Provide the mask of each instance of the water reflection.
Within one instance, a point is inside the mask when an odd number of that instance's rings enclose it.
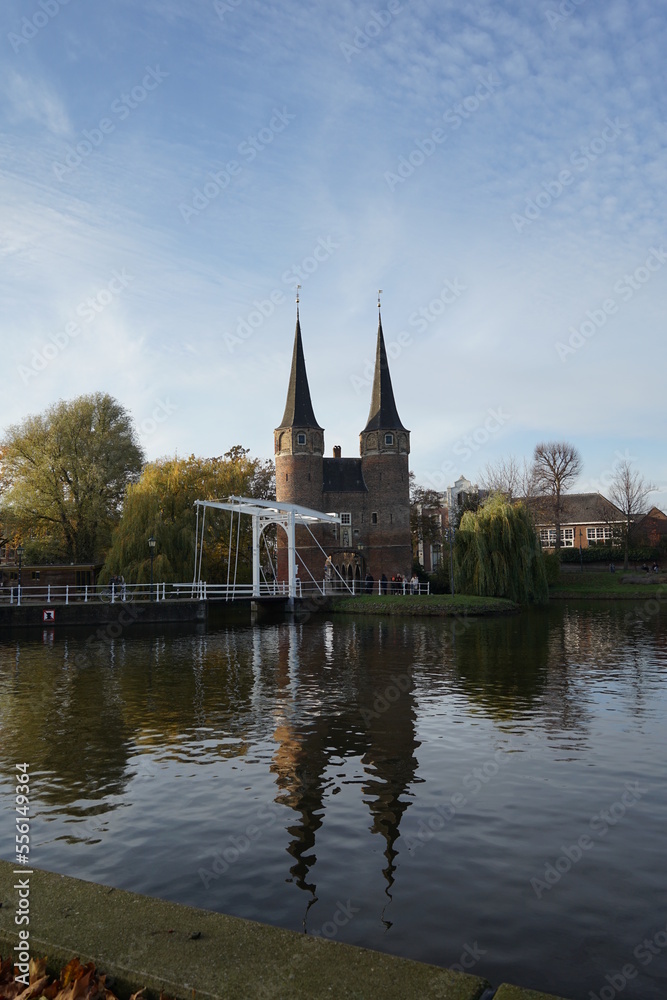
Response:
[[[568,966],[550,953],[551,942],[571,934],[572,981],[597,986],[617,954],[628,954],[644,934],[642,915],[667,885],[659,857],[667,808],[662,771],[667,675],[667,616],[643,604],[556,606],[518,617],[465,623],[341,617],[275,625],[137,630],[94,648],[87,667],[75,666],[87,636],[52,632],[19,639],[0,635],[0,765],[7,776],[18,759],[30,761],[39,857],[45,867],[310,931],[326,921],[334,901],[358,893],[366,909],[339,933],[346,939],[441,963],[443,932],[486,936],[487,966],[476,970],[494,980],[510,977],[503,962],[534,963],[536,985],[543,985],[544,966]],[[588,828],[590,814],[616,800],[626,781],[641,778],[650,790],[639,805],[575,873],[530,911],[526,903],[529,877]],[[490,759],[501,745],[507,763],[424,848],[410,855],[405,841],[462,785],[463,776]],[[195,874],[221,843],[227,846],[255,821],[262,807],[262,837],[204,888]],[[608,901],[600,908],[599,894],[607,872],[624,873],[623,932],[606,928]],[[605,927],[602,975],[587,969],[581,944],[592,940]],[[9,844],[11,809],[0,810],[0,836]],[[522,941],[539,932],[529,959]],[[564,983],[551,992],[578,995]],[[10,803],[12,789],[4,783],[0,793]]]
[[[273,735],[277,745],[271,765],[279,792],[275,800],[290,807],[298,815],[288,831],[292,839],[287,849],[294,861],[289,873],[298,886],[315,897],[316,887],[314,876],[316,835],[323,822],[326,797],[338,793],[337,778],[330,773],[332,761],[357,758],[362,762],[365,778],[362,788],[370,814],[372,832],[383,837],[387,890],[393,885],[395,849],[401,818],[409,804],[408,791],[415,780],[417,765],[416,754],[414,688],[411,663],[399,674],[385,676],[384,650],[386,639],[381,628],[379,639],[375,627],[354,624],[338,632],[329,621],[305,631],[303,626],[293,625],[280,630],[275,668],[276,686],[274,712],[276,725]],[[337,668],[321,671],[321,649],[325,650],[325,665]]]

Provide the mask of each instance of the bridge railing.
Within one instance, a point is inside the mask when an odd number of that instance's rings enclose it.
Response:
[[[169,584],[155,582],[152,586],[148,583],[136,584],[117,583],[101,585],[59,585],[49,584],[21,586],[12,582],[11,586],[0,587],[0,603],[20,605],[26,603],[35,603],[46,604],[53,603],[69,605],[71,603],[111,603],[141,601],[162,601],[167,599]]]
[[[288,583],[284,581],[261,581],[259,595],[254,594],[252,584],[167,583],[163,582],[135,584],[115,583],[100,585],[41,585],[0,587],[0,604],[21,605],[27,603],[33,604],[110,603],[128,603],[136,601],[197,600],[228,601],[251,599],[255,596],[262,598],[289,597]],[[429,583],[413,584],[409,581],[376,581],[367,583],[359,580],[344,581],[340,580],[304,581],[296,579],[296,597],[301,598],[315,596],[359,596],[365,594],[392,595],[429,593]]]

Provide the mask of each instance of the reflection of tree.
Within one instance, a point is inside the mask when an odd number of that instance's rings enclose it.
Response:
[[[163,755],[177,757],[187,754],[194,735],[205,729],[209,738],[219,736],[220,743],[210,750],[220,758],[236,756],[248,750],[248,730],[252,723],[252,653],[245,630],[228,629],[209,636],[175,628],[138,644],[126,643],[118,658],[119,676],[118,685],[124,708],[124,717],[137,742],[145,747],[158,746]]]
[[[65,660],[58,670],[40,647],[25,642],[17,653],[16,666],[12,679],[4,667],[1,693],[3,738],[0,747],[0,760],[7,773],[12,773],[16,760],[30,762],[31,791],[48,804],[70,804],[80,799],[99,800],[122,792],[130,737],[123,717],[122,704],[114,696],[112,676],[100,677],[96,671],[76,669]]]
[[[552,614],[550,624],[549,661],[549,693],[554,716],[562,728],[579,725],[591,717],[590,701],[595,697],[598,678],[606,687],[613,678],[615,683],[614,696],[624,699],[627,710],[637,718],[641,718],[650,699],[649,685],[655,659],[667,644],[667,618],[657,602],[587,602],[585,611],[569,605],[557,616]]]
[[[28,761],[35,779],[33,789],[45,803],[69,806],[81,799],[87,800],[88,810],[98,812],[101,800],[124,793],[135,772],[129,761],[138,752],[159,748],[161,755],[177,758],[191,752],[192,735],[203,728],[220,736],[219,746],[208,751],[221,758],[237,756],[247,750],[252,686],[251,652],[245,631],[233,629],[210,638],[192,633],[192,627],[163,627],[158,637],[153,630],[135,625],[130,642],[122,638],[87,644],[87,637],[60,634],[47,650],[40,644],[25,641],[15,647],[0,646],[0,708],[3,738],[0,747],[0,762],[11,772],[17,759]],[[87,666],[74,665],[84,653]]]
[[[508,720],[530,708],[543,692],[547,683],[547,665],[549,645],[549,623],[547,612],[534,611],[515,616],[468,622],[465,628],[459,623],[452,623],[451,633],[444,640],[449,644],[458,682],[468,698],[483,708],[495,720]]]

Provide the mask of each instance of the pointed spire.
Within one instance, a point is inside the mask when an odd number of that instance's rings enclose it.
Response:
[[[312,405],[305,363],[301,333],[299,311],[299,286],[297,286],[296,313],[296,327],[289,385],[285,409],[280,427],[309,427],[322,429],[316,420]]]
[[[384,429],[405,430],[400,420],[395,403],[382,327],[381,314],[380,290],[378,294],[378,326],[375,369],[370,410],[368,420],[365,431]]]

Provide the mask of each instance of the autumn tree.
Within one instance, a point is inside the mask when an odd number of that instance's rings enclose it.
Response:
[[[535,446],[532,469],[536,492],[540,498],[539,505],[541,511],[551,520],[555,527],[555,548],[557,552],[561,547],[561,523],[563,511],[563,496],[581,472],[582,462],[580,454],[574,445],[561,441],[541,443]]]
[[[494,494],[484,502],[478,511],[464,513],[454,542],[454,565],[455,591],[459,593],[508,598],[520,604],[543,603],[549,598],[544,556],[534,529],[532,517],[524,504],[511,504],[500,494]]]
[[[102,582],[113,575],[122,575],[130,583],[144,583],[150,578],[150,557],[148,537],[156,538],[154,573],[156,579],[167,582],[192,581],[194,568],[196,521],[195,500],[223,500],[234,494],[264,499],[275,499],[275,479],[273,463],[250,457],[247,449],[235,446],[223,456],[205,459],[197,457],[161,459],[146,466],[138,482],[128,489],[121,520],[114,533],[111,548],[101,575]],[[209,582],[224,582],[231,552],[233,561],[239,540],[239,579],[249,579],[251,563],[251,521],[249,517],[241,517],[239,536],[237,520],[230,547],[230,513],[209,509],[206,514],[205,539],[201,577]]]
[[[0,443],[0,519],[8,536],[22,541],[34,560],[91,562],[102,559],[109,544],[113,528],[120,518],[121,506],[127,487],[139,477],[143,458],[131,417],[120,403],[107,394],[96,393],[53,404],[42,414],[28,417],[20,424],[9,427]]]
[[[616,467],[610,486],[610,498],[623,514],[625,521],[622,533],[624,548],[624,569],[627,570],[629,565],[629,548],[632,532],[638,517],[646,512],[648,494],[657,489],[655,485],[646,481],[637,471],[633,470],[631,462],[627,459],[623,459]]]

